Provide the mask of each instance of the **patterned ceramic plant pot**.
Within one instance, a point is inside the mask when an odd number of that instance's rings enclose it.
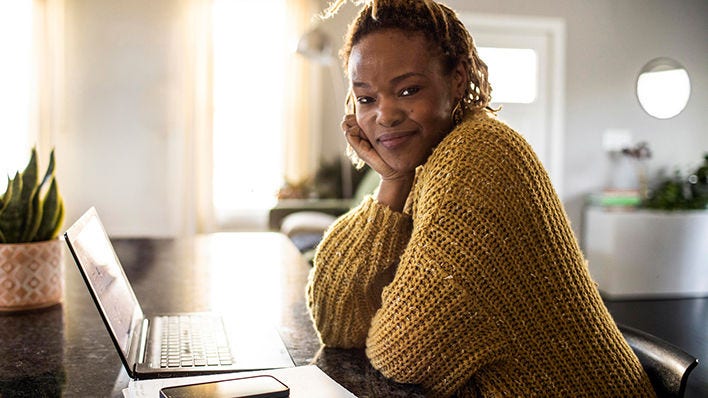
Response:
[[[63,243],[58,239],[48,241],[13,244],[0,244],[0,311],[18,311],[45,307],[53,305],[62,301],[64,289],[64,278]]]

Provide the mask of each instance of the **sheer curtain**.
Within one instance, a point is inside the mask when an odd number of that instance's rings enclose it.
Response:
[[[65,11],[65,0],[34,0],[34,29],[35,67],[36,85],[33,91],[36,95],[34,103],[30,137],[37,143],[40,159],[46,161],[51,150],[59,144],[64,119],[65,75],[64,67],[65,41],[64,29]]]
[[[287,70],[291,71],[291,78],[288,79],[284,98],[285,102],[285,118],[286,122],[284,127],[285,159],[285,181],[296,185],[302,183],[315,174],[321,154],[321,138],[322,134],[321,117],[322,88],[321,79],[322,68],[314,62],[293,51],[288,58]],[[296,40],[316,24],[315,16],[321,11],[318,3],[312,0],[299,0],[295,1],[287,1],[288,14],[287,34]]]
[[[180,95],[175,99],[178,118],[177,125],[182,134],[171,153],[171,166],[179,170],[175,175],[179,177],[174,182],[174,192],[182,193],[180,203],[175,208],[180,214],[176,218],[182,220],[182,232],[186,234],[214,231],[215,227],[212,197],[212,136],[213,114],[213,83],[212,18],[212,0],[180,0],[181,18],[177,20],[176,33],[181,34],[180,46],[174,49],[173,56],[180,81]]]
[[[28,159],[30,147],[37,146],[40,156],[40,164],[46,159],[57,138],[62,116],[63,64],[63,0],[16,0],[11,2],[0,3],[0,51],[3,55],[3,61],[0,67],[0,141],[0,191],[4,191],[6,183],[5,174],[11,174],[23,167]]]
[[[284,122],[283,113],[283,89],[286,78],[285,58],[288,51],[284,28],[286,17],[284,0],[243,0],[236,2],[225,0],[214,0],[213,28],[214,70],[213,178],[214,184],[213,188],[215,212],[219,224],[230,229],[260,229],[264,226],[268,210],[275,202],[275,195],[281,184],[283,174],[282,141],[281,134]]]
[[[182,179],[175,182],[177,192],[183,192],[180,208],[184,222],[184,230],[190,232],[207,232],[240,227],[237,223],[216,217],[225,210],[217,208],[215,194],[220,188],[216,184],[223,183],[223,179],[214,178],[219,173],[235,173],[228,184],[239,184],[238,171],[254,174],[259,172],[259,164],[252,164],[244,170],[215,170],[215,113],[218,109],[214,98],[222,87],[215,87],[215,18],[213,6],[218,2],[214,0],[182,0],[183,15],[178,24],[183,38],[181,51],[182,98],[178,100],[182,115],[184,138],[175,150],[173,165],[181,170]],[[315,0],[285,0],[285,19],[285,53],[279,56],[282,61],[283,87],[268,94],[269,101],[251,105],[267,107],[271,100],[282,102],[282,113],[274,116],[283,120],[280,126],[282,151],[274,155],[281,159],[276,179],[292,182],[302,182],[314,174],[320,150],[319,105],[318,75],[320,68],[295,53],[297,39],[310,28],[320,4]],[[234,51],[241,51],[239,62],[249,63],[269,62],[243,52],[244,47],[233,43]],[[257,20],[267,19],[273,12],[263,2],[262,9],[247,17]],[[255,34],[245,39],[257,44],[265,41]],[[233,91],[239,97],[246,97],[253,93]],[[241,73],[237,62],[233,67],[233,74]],[[268,79],[268,76],[254,75],[253,79]],[[255,128],[246,134],[260,134]],[[235,20],[244,15],[233,15]],[[244,9],[236,9],[242,14]],[[222,10],[232,9],[226,6]]]

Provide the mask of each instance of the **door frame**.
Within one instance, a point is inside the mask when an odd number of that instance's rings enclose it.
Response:
[[[547,114],[548,127],[545,138],[548,150],[548,161],[545,165],[559,197],[563,199],[563,174],[564,140],[565,88],[565,52],[566,32],[565,21],[560,18],[474,13],[459,13],[460,19],[470,31],[474,38],[474,31],[487,34],[513,34],[517,35],[532,34],[545,36],[548,42],[548,58],[545,63],[548,67],[547,91],[549,100]]]

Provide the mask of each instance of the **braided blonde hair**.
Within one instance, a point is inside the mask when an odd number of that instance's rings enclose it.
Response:
[[[351,24],[345,37],[345,42],[339,54],[343,62],[344,71],[348,69],[349,58],[353,47],[365,36],[371,33],[386,29],[398,29],[408,32],[422,33],[433,49],[440,52],[444,72],[449,75],[460,62],[464,63],[469,83],[462,100],[464,110],[489,108],[492,88],[489,83],[487,66],[479,57],[473,38],[453,10],[444,5],[432,0],[333,0],[321,16],[326,19],[334,16],[341,7],[349,1],[357,5],[364,5],[359,14]]]

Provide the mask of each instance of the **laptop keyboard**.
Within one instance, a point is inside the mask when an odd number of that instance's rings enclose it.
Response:
[[[187,316],[162,316],[162,328],[160,368],[222,366],[234,364],[231,353],[220,317],[195,315]]]

